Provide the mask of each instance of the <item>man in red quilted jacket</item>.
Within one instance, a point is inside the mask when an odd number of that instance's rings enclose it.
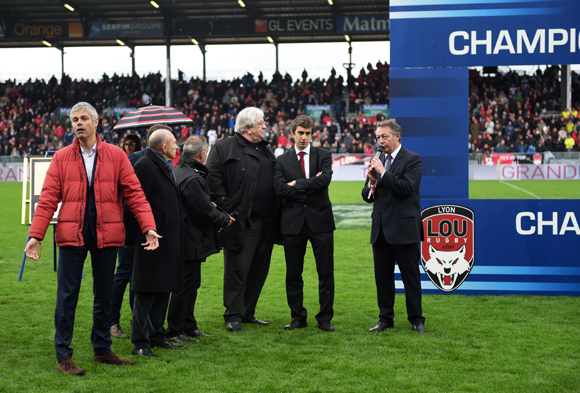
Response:
[[[129,360],[121,359],[111,351],[110,322],[112,284],[114,275],[117,247],[124,245],[125,236],[122,209],[122,197],[126,201],[146,237],[146,242],[141,245],[147,250],[154,250],[159,246],[154,218],[141,186],[125,153],[119,148],[101,141],[96,132],[98,117],[96,110],[88,103],[80,102],[73,107],[70,114],[76,138],[71,145],[58,151],[54,156],[47,172],[30,230],[30,239],[25,248],[26,255],[37,261],[40,257],[40,245],[52,217],[61,201],[56,230],[56,243],[60,247],[59,258],[57,298],[55,316],[55,346],[59,369],[65,374],[84,375],[85,371],[80,368],[71,360],[73,352],[71,345],[75,314],[81,283],[83,267],[87,254],[91,252],[94,301],[91,340],[94,350],[93,363],[105,363],[119,365],[134,364]]]

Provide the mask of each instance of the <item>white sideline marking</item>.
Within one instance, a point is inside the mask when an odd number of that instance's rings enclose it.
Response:
[[[511,184],[505,182],[501,180],[500,179],[500,183],[507,185],[521,191],[526,193],[532,196],[537,199],[541,199],[540,197],[533,193],[521,188]]]

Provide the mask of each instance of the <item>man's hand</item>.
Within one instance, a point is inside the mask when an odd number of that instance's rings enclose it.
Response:
[[[229,223],[224,227],[226,228],[233,224],[234,221],[235,223],[235,217],[234,219],[231,215],[230,218],[230,219]],[[220,228],[218,231],[219,234],[221,232],[223,228]]]
[[[228,224],[225,226],[228,227],[233,224],[234,221],[235,223],[235,217],[234,219],[231,215],[230,218],[230,220]]]
[[[322,175],[322,171],[321,171],[317,173],[316,176],[317,177],[321,175]]]
[[[152,230],[150,230],[145,234],[146,240],[146,242],[141,244],[143,246],[147,246],[143,249],[148,250],[154,250],[158,248],[159,244],[158,239],[163,237]]]
[[[369,165],[369,171],[374,170],[377,174],[382,176],[386,170],[383,165],[380,159],[376,157],[374,157],[371,161]]]
[[[295,187],[296,183],[296,180],[289,182],[286,184],[291,187]]]
[[[24,253],[25,251],[27,257],[34,259],[36,262],[40,257],[39,252],[40,242],[35,238],[30,238],[24,250]]]

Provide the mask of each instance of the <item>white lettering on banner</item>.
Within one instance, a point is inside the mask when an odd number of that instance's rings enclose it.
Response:
[[[332,166],[337,166],[348,165],[356,163],[360,161],[362,157],[360,156],[347,155],[334,160],[333,161]]]
[[[21,182],[23,178],[23,169],[22,165],[18,165],[20,166],[4,167],[0,167],[0,181],[4,182],[13,181]]]
[[[533,212],[521,212],[516,215],[516,230],[519,235],[532,235],[536,233],[536,228],[538,235],[544,235],[543,226],[552,226],[552,235],[564,235],[568,232],[573,232],[577,235],[580,235],[580,227],[574,212],[566,212],[560,230],[558,231],[558,212],[552,212],[552,220],[544,220],[544,212],[537,212],[537,221],[536,216]],[[522,224],[522,218],[528,218],[531,222],[536,220],[537,226],[533,225],[528,225],[525,229]]]
[[[451,54],[456,55],[463,55],[469,53],[469,47],[470,46],[466,45],[461,49],[456,49],[455,44],[455,38],[460,36],[467,40],[469,39],[469,35],[467,32],[463,31],[455,31],[457,32],[452,32],[449,37],[449,47]]]
[[[274,31],[280,32],[285,31],[294,32],[318,30],[333,31],[334,27],[333,20],[331,19],[298,19],[278,20],[274,19],[268,21],[268,30],[273,32]]]
[[[476,37],[477,32],[472,30],[471,35],[471,50],[473,55],[477,54],[477,45],[485,45],[486,47],[486,54],[491,54],[492,38],[492,33],[490,30],[486,31],[486,38],[482,40],[477,40]]]
[[[539,53],[545,53],[545,30],[537,30],[532,42],[531,44],[529,40],[527,34],[525,30],[517,30],[517,53],[520,54],[522,53],[522,43],[525,43],[528,53],[534,53],[535,51],[536,45],[540,44],[539,49]]]
[[[501,165],[500,174],[500,180],[576,180],[580,179],[580,166],[568,164],[544,164],[542,165],[526,164],[515,165]]]
[[[345,15],[343,27],[343,31],[384,31],[388,30],[389,19],[377,19],[373,16],[369,21],[364,19],[360,20],[358,16],[351,19]]]
[[[118,30],[144,30],[159,29],[163,29],[163,25],[161,22],[147,23],[103,23],[101,27],[102,30],[111,30],[109,31]]]
[[[552,29],[539,29],[534,32],[531,43],[527,30],[517,30],[515,40],[516,44],[514,49],[514,41],[508,30],[500,30],[495,38],[493,30],[486,30],[484,40],[482,37],[482,32],[472,31],[470,35],[467,31],[454,31],[449,34],[449,50],[451,54],[457,56],[470,54],[477,55],[477,46],[485,46],[485,53],[489,55],[496,55],[503,51],[507,51],[511,54],[515,55],[524,53],[524,48],[528,54],[539,53],[546,53],[546,42],[547,40],[548,53],[554,53],[557,47],[562,47],[569,45],[570,53],[575,53],[577,48],[580,48],[580,35],[575,27],[568,30],[560,28]],[[345,27],[347,22],[345,18]]]

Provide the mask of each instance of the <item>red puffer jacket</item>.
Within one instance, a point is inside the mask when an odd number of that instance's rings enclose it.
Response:
[[[97,134],[97,154],[94,184],[97,215],[97,244],[99,248],[124,246],[125,236],[123,220],[122,198],[125,198],[127,204],[135,216],[143,233],[149,230],[156,230],[153,214],[127,156],[120,148],[103,142]],[[54,156],[46,174],[40,198],[34,214],[29,236],[42,240],[52,217],[60,201],[62,202],[56,227],[56,241],[58,246],[84,246],[82,231],[86,205],[87,179],[78,139],[74,139],[73,144],[57,152]]]

